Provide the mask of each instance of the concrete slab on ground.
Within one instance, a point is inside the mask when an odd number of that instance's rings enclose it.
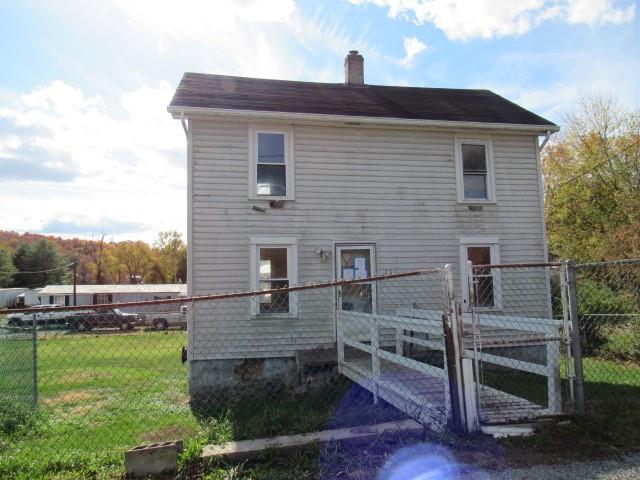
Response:
[[[366,443],[383,434],[400,434],[416,436],[423,436],[424,429],[416,420],[407,420],[388,422],[376,425],[343,428],[310,433],[232,442],[216,445],[208,445],[203,448],[202,459],[206,462],[223,459],[231,461],[242,461],[256,457],[268,450],[286,451],[298,449],[316,443],[336,442],[345,441]]]

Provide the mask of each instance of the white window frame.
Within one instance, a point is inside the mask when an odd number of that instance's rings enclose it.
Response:
[[[294,179],[295,175],[294,168],[294,139],[293,128],[273,126],[250,126],[249,132],[249,198],[253,200],[294,200]],[[276,134],[280,134],[284,135],[284,147],[286,184],[286,196],[264,195],[258,195],[257,190],[258,143],[258,133]]]
[[[487,136],[471,136],[455,135],[454,141],[456,177],[457,197],[458,203],[473,204],[489,204],[496,203],[495,186],[495,173],[493,147],[491,138]],[[487,195],[487,199],[469,198],[465,198],[464,189],[464,175],[462,157],[462,144],[477,145],[485,146],[487,175],[486,183]]]
[[[110,303],[109,300],[109,293],[96,293],[96,304],[105,304]],[[102,298],[105,301],[101,301]]]
[[[298,260],[297,237],[289,237],[264,236],[266,237],[250,237],[250,287],[253,292],[259,290],[259,261],[260,257],[259,252],[260,248],[287,248],[287,273],[290,287],[297,286],[298,282]],[[289,292],[289,303],[290,311],[287,313],[261,313],[259,310],[259,302],[256,297],[252,297],[251,306],[251,315],[255,317],[281,317],[288,318],[298,316],[298,296],[297,292]]]
[[[67,305],[67,295],[65,294],[59,294],[57,295],[53,295],[53,302],[51,302],[51,303],[63,306]]]
[[[458,238],[459,242],[459,249],[461,280],[461,296],[463,300],[463,307],[464,311],[470,311],[469,293],[468,284],[471,273],[468,268],[468,254],[467,249],[470,247],[489,247],[491,264],[500,264],[500,243],[498,238],[493,236],[463,236]],[[493,280],[494,298],[494,306],[490,307],[479,307],[479,309],[487,311],[502,311],[502,287],[499,268],[492,271]]]
[[[342,279],[341,262],[341,251],[359,249],[370,251],[370,264],[371,272],[368,273],[370,277],[376,275],[376,243],[346,243],[340,242],[338,243],[334,243],[335,259],[334,266],[334,278],[338,280]],[[377,287],[376,282],[371,282],[372,290],[372,313],[377,314]],[[342,312],[342,302],[341,287],[338,287],[337,293],[336,306]]]

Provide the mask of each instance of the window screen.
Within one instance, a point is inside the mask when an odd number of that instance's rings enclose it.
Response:
[[[289,287],[288,266],[288,248],[284,247],[264,247],[259,249],[259,268],[258,275],[259,277],[259,290],[271,290]],[[289,292],[283,293],[260,295],[260,313],[289,313]]]
[[[477,144],[461,144],[462,154],[463,175],[464,191],[464,199],[488,199],[487,182],[487,166],[486,149],[485,145]]]
[[[257,133],[257,149],[256,180],[257,178],[256,192],[258,196],[287,196],[286,179],[286,160],[285,135],[281,133]]]
[[[476,285],[477,305],[481,307],[491,307],[495,306],[494,280],[490,269],[474,269],[474,276],[473,280]],[[491,248],[488,246],[471,246],[467,248],[467,258],[474,265],[491,265]]]

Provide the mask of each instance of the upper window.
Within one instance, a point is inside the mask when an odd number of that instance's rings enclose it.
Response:
[[[263,291],[282,289],[297,285],[297,252],[295,239],[279,238],[266,238],[252,239],[252,267],[251,271],[252,279],[252,289]],[[291,315],[296,313],[297,306],[295,293],[284,292],[280,293],[269,293],[255,297],[252,306],[253,314],[278,314]]]
[[[293,179],[293,162],[291,156],[291,145],[292,135],[290,131],[262,130],[252,130],[250,173],[251,180],[250,189],[250,198],[269,198],[292,199]]]
[[[465,202],[491,202],[495,200],[494,195],[493,160],[492,157],[492,148],[490,140],[486,139],[466,139],[456,137],[455,145],[458,201]]]

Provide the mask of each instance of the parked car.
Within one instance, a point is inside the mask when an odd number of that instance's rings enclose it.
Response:
[[[155,330],[166,330],[172,327],[177,327],[182,329],[186,329],[187,323],[187,318],[188,308],[186,305],[181,307],[179,312],[160,312],[147,314],[146,324],[150,326]]]
[[[55,304],[44,304],[31,307],[29,312],[12,314],[8,318],[7,325],[11,327],[31,327],[33,324],[33,318],[35,314],[36,326],[46,328],[56,326],[65,326],[69,312],[64,310],[58,311],[41,312],[44,308],[56,308],[61,307],[61,305]],[[80,314],[89,312],[87,311],[83,311],[76,313]]]
[[[93,310],[89,312],[73,313],[67,316],[66,321],[67,326],[70,330],[81,331],[88,331],[93,329],[106,328],[118,328],[123,331],[128,330],[132,330],[134,326],[144,321],[144,316],[136,313],[126,313],[117,308],[111,309],[101,309]]]

